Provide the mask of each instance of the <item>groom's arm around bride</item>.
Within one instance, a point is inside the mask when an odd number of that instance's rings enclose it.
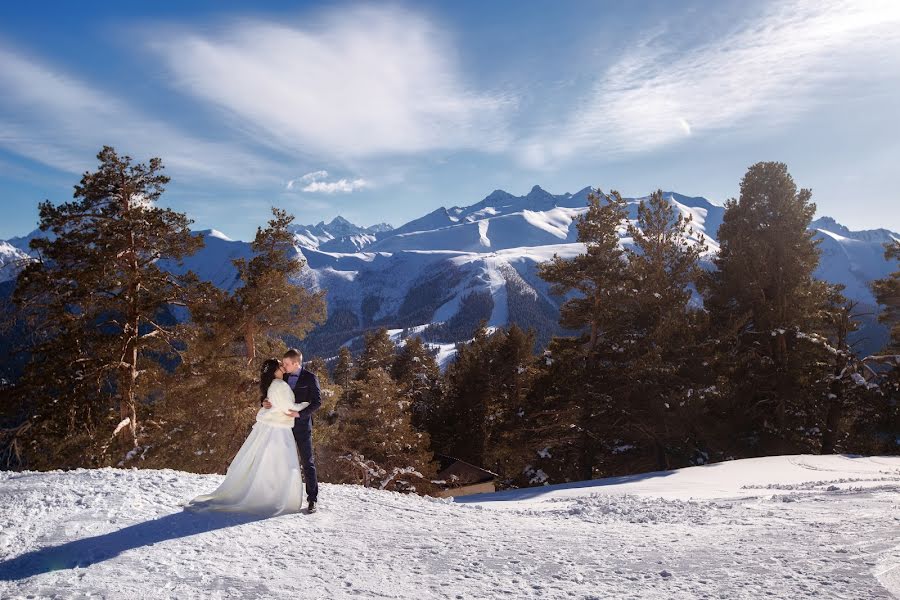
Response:
[[[312,428],[311,416],[321,407],[321,392],[318,380],[314,373],[305,369],[302,369],[294,388],[295,398],[295,402],[299,404],[309,401],[309,405],[295,415],[295,427]]]

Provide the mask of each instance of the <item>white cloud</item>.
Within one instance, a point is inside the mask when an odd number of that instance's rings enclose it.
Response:
[[[324,154],[327,158],[352,160],[382,154],[407,154],[446,148],[502,149],[508,142],[503,113],[513,101],[501,95],[476,92],[468,87],[456,62],[453,46],[439,25],[399,7],[370,5],[334,10],[294,24],[247,20],[235,22],[218,34],[205,34],[173,29],[163,35],[155,28],[148,46],[164,58],[177,88],[223,111],[238,129],[252,134],[255,140],[286,153]]]
[[[733,30],[722,32],[713,40],[688,49],[683,46],[693,40],[674,31],[643,37],[644,41],[628,49],[602,76],[562,122],[544,124],[520,143],[517,157],[525,165],[536,168],[549,168],[575,155],[590,152],[607,157],[653,150],[705,132],[727,130],[735,134],[783,126],[804,112],[842,95],[866,93],[867,86],[897,80],[900,63],[900,2],[889,0],[855,2],[848,0],[817,0],[773,4],[761,19],[737,24]]]
[[[95,165],[94,156],[104,144],[115,146],[119,152],[130,154],[136,151],[147,156],[161,156],[172,178],[199,178],[205,181],[223,181],[228,183],[269,182],[276,185],[275,165],[232,144],[193,137],[160,120],[142,113],[107,91],[95,88],[48,65],[0,47],[0,106],[0,145],[11,152],[66,172],[79,173]]]
[[[288,182],[285,189],[290,191],[295,189],[298,183],[306,183],[300,190],[304,192],[323,193],[329,194],[336,193],[348,193],[360,189],[371,187],[371,183],[363,178],[358,178],[351,180],[343,178],[334,182],[321,181],[328,176],[328,172],[324,170],[319,171],[311,172]]]
[[[325,170],[318,170],[320,171],[311,172],[304,175],[299,178],[299,181],[306,182],[319,180],[324,178],[328,176],[328,172]]]
[[[363,188],[368,187],[368,182],[361,178],[358,178],[351,181],[346,179],[342,179],[332,182],[328,182],[318,181],[310,183],[302,189],[306,192],[320,192],[329,194],[338,192],[347,193]]]

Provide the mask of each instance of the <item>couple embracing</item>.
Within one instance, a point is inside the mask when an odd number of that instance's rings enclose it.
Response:
[[[309,513],[316,512],[318,488],[312,442],[312,414],[321,407],[320,387],[316,375],[302,367],[302,355],[297,349],[290,349],[284,355],[283,360],[269,359],[263,363],[260,376],[261,407],[251,432],[229,466],[224,481],[213,493],[196,497],[185,506],[187,510],[196,511],[209,510],[253,513],[271,516],[301,511],[302,493],[301,485],[305,482]]]

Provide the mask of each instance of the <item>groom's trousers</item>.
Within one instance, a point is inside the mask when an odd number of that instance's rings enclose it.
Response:
[[[317,502],[318,485],[314,454],[313,455],[312,434],[311,430],[295,428],[292,430],[299,454],[305,482],[307,500],[311,502]]]

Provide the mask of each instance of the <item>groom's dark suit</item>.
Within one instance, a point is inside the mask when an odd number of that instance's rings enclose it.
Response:
[[[315,375],[302,367],[298,374],[285,374],[284,379],[293,389],[296,403],[308,402],[311,404],[299,412],[299,416],[295,419],[292,431],[296,442],[300,457],[305,481],[307,498],[308,502],[316,502],[318,489],[316,469],[312,444],[312,414],[321,407],[320,385]]]

